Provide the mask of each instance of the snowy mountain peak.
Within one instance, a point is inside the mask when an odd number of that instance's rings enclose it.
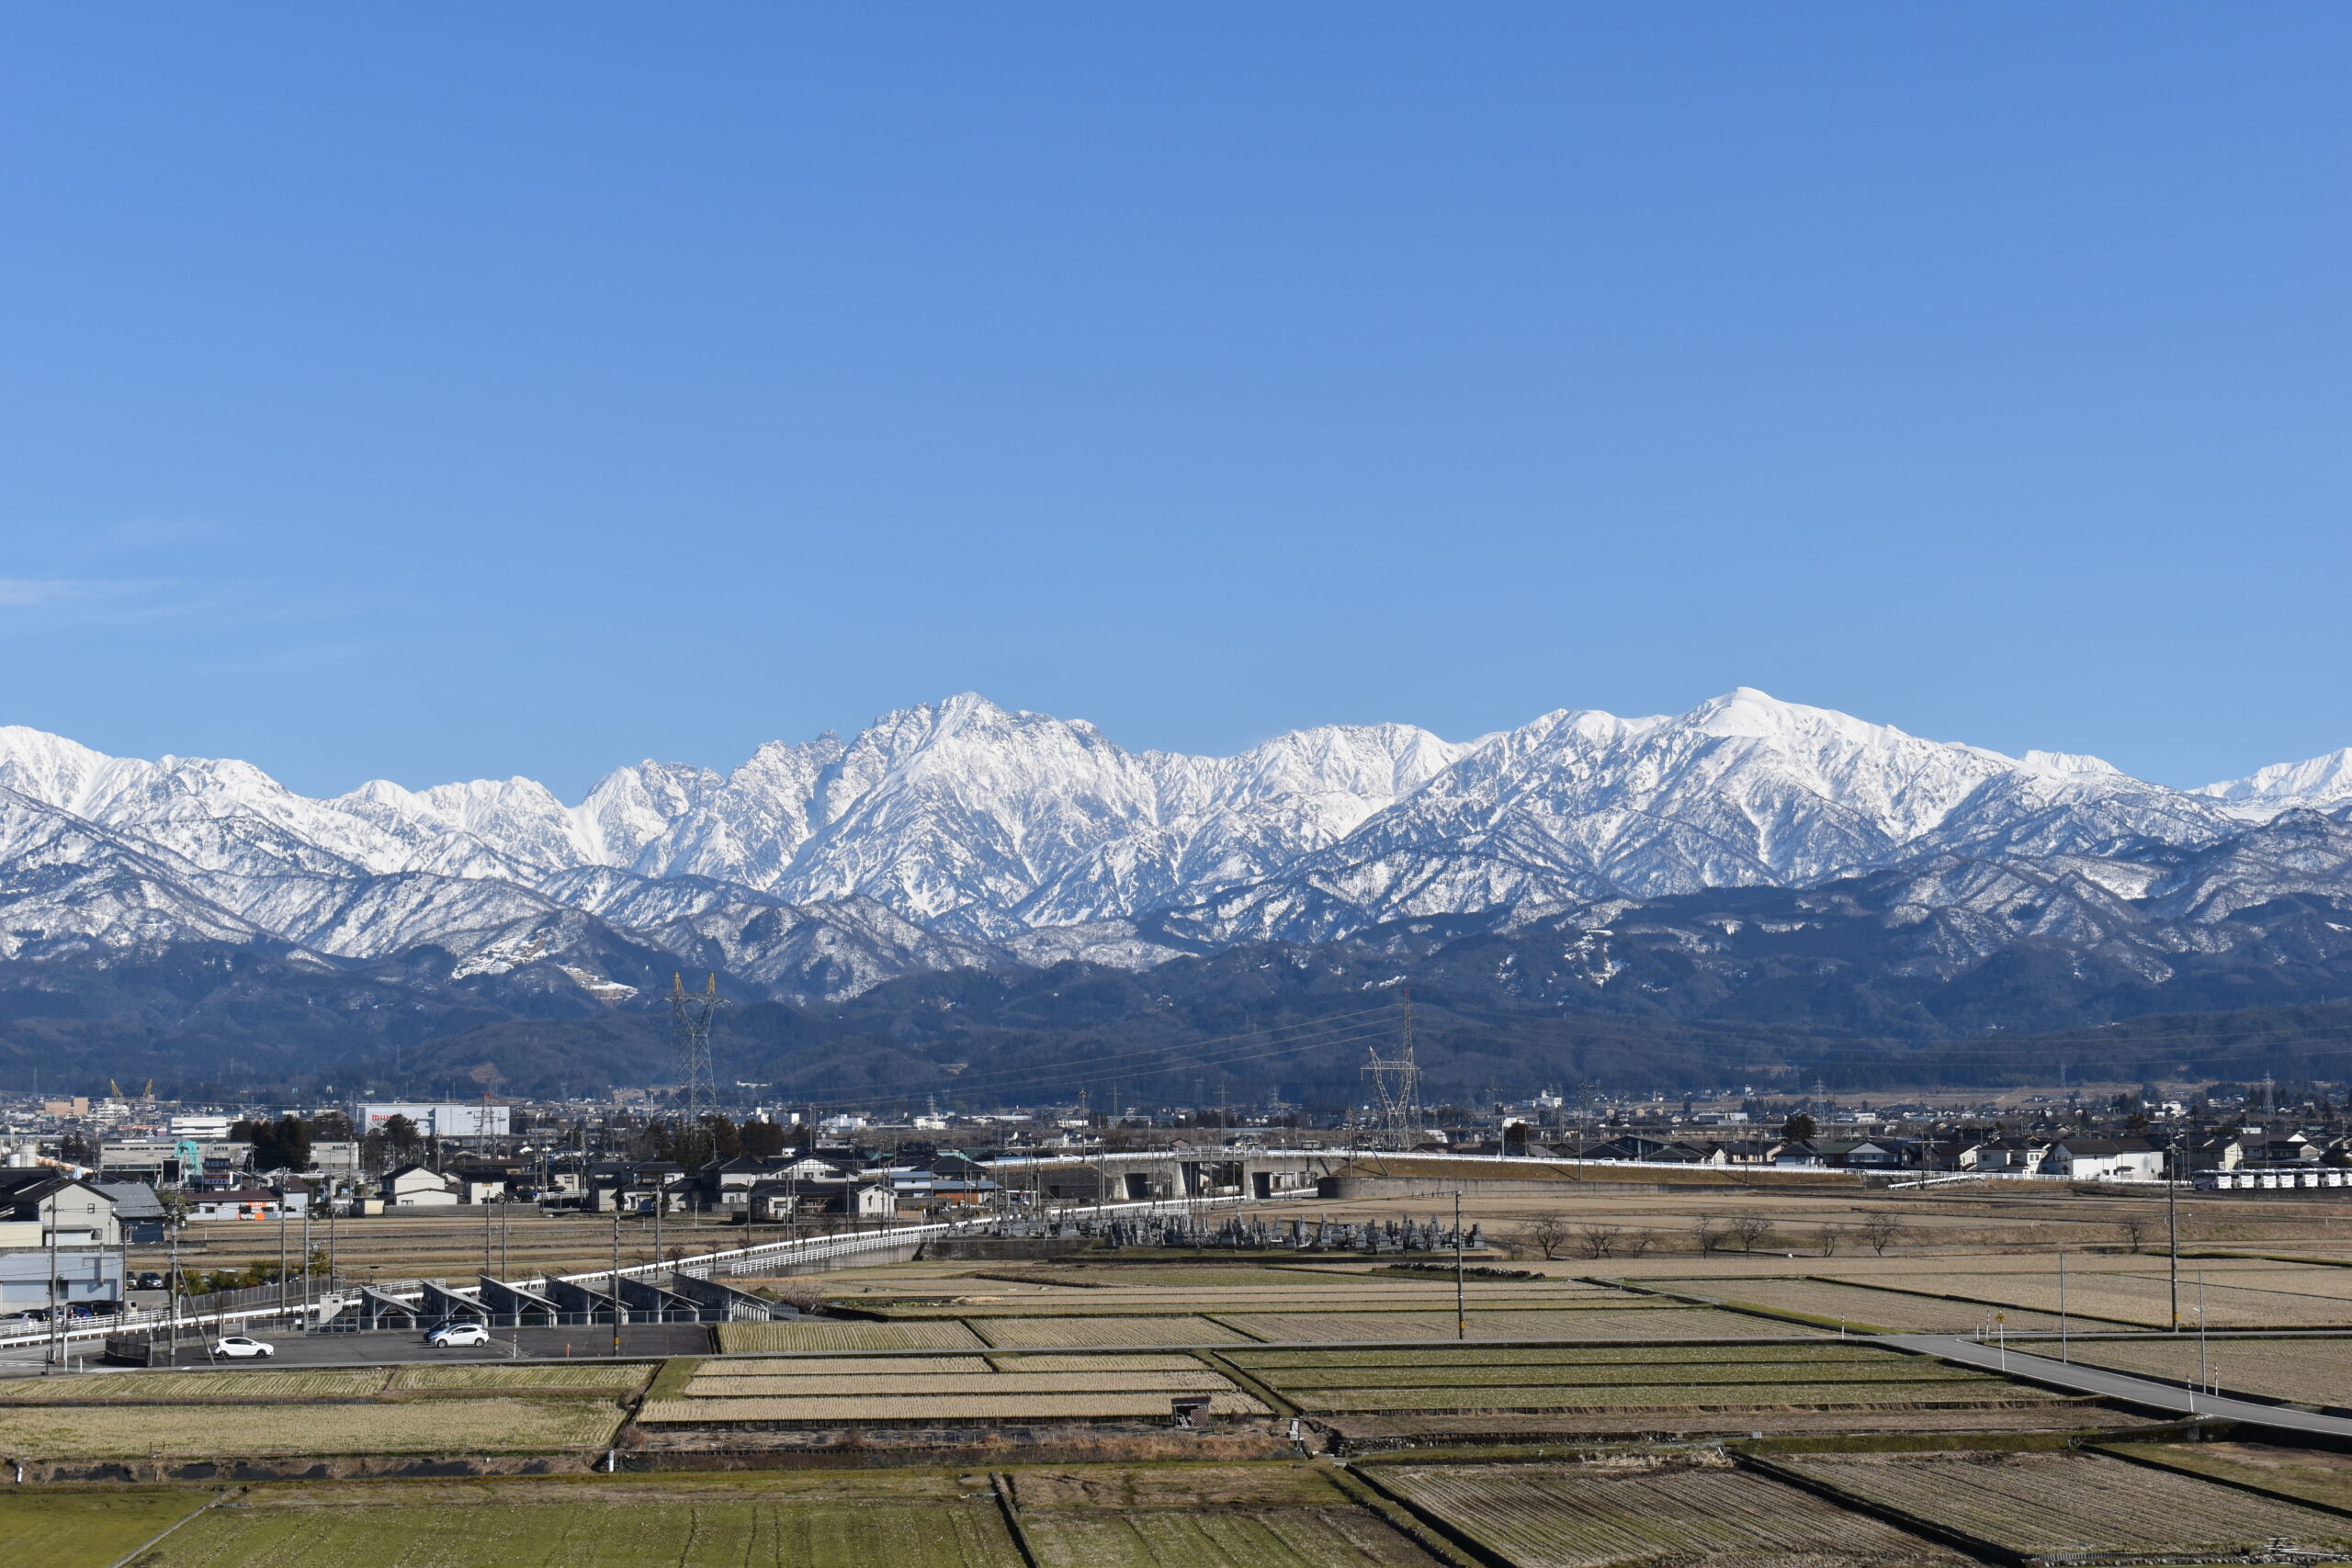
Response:
[[[2242,779],[2209,784],[2190,793],[2226,802],[2241,815],[2260,818],[2296,808],[2322,809],[2352,799],[2352,747],[2299,762],[2273,764]]]
[[[2151,887],[2166,874],[2149,852],[2201,852],[2289,808],[2352,799],[2352,750],[2196,792],[2168,791],[2086,756],[2034,750],[2019,761],[1740,688],[1677,715],[1636,717],[1564,708],[1516,729],[1458,743],[1403,723],[1324,726],[1283,734],[1227,757],[1124,749],[1091,724],[1002,707],[971,692],[886,714],[854,736],[764,743],[732,771],[650,761],[615,770],[573,806],[529,778],[480,779],[414,790],[378,779],[328,800],[299,796],[248,762],[200,759],[123,760],[23,727],[0,729],[0,787],[13,802],[0,866],[28,873],[0,902],[0,951],[52,952],[54,932],[98,948],[183,929],[212,940],[275,938],[339,961],[435,945],[472,964],[618,940],[752,976],[831,964],[823,994],[887,976],[894,964],[1012,962],[1010,953],[1168,953],[1162,937],[1200,949],[1254,936],[1321,939],[1404,919],[1553,909],[1737,886],[1802,887],[1899,866],[2066,863],[2100,886]]]

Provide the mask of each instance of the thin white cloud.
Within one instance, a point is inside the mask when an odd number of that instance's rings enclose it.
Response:
[[[41,608],[112,596],[138,585],[104,580],[49,578],[0,578],[0,608]]]

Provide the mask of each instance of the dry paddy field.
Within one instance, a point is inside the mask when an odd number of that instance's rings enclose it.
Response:
[[[1236,1353],[1234,1362],[1305,1411],[1318,1415],[1409,1411],[1457,1413],[1572,1411],[1589,1413],[1780,1410],[1915,1412],[2064,1406],[2073,1402],[2042,1390],[1876,1348],[1826,1347],[1806,1349],[1631,1348],[1617,1352],[1535,1350],[1318,1354],[1306,1351]]]
[[[610,1441],[624,1414],[616,1404],[605,1401],[485,1397],[420,1402],[219,1405],[150,1404],[14,1405],[0,1410],[0,1454],[39,1460],[243,1457],[247,1456],[562,1452],[600,1447]]]
[[[448,1568],[1019,1568],[1023,1560],[985,1478],[912,1474],[879,1476],[830,1472],[814,1486],[786,1476],[734,1483],[593,1478],[575,1483],[266,1486],[243,1490],[238,1508],[211,1508],[139,1558],[141,1568],[373,1568],[377,1565],[445,1565]]]
[[[1448,1466],[1378,1466],[1370,1471],[1376,1483],[1438,1517],[1496,1555],[1521,1568],[1615,1568],[1669,1563],[1676,1568],[1904,1568],[1963,1564],[1972,1560],[1864,1514],[1848,1511],[1792,1486],[1724,1465],[1634,1464],[1487,1464]]]
[[[730,1360],[703,1362],[681,1389],[647,1400],[637,1419],[647,1427],[785,1426],[853,1421],[1167,1419],[1174,1396],[1205,1393],[1216,1415],[1268,1416],[1268,1406],[1192,1356],[1004,1358],[812,1359],[793,1361]]]
[[[1559,1339],[1564,1340],[1755,1338],[1802,1336],[1816,1331],[1800,1325],[1652,1298],[1637,1304],[1542,1310],[1485,1310],[1474,1306],[1468,1314],[1465,1337],[1475,1340]],[[1233,1314],[1221,1314],[1219,1321],[1258,1341],[1274,1343],[1449,1341],[1456,1337],[1457,1321],[1450,1304],[1441,1310]]]
[[[2202,1367],[2220,1389],[2265,1398],[2338,1408],[2352,1407],[2352,1338],[2270,1339],[2222,1337],[2208,1339]],[[2200,1374],[2199,1347],[2192,1337],[2176,1338],[2075,1341],[2069,1353],[2075,1361],[2192,1383]],[[2052,1347],[2036,1345],[2037,1353],[2055,1353]]]
[[[1790,1470],[1837,1493],[1941,1527],[1995,1550],[2035,1560],[2120,1561],[2132,1555],[2182,1562],[2261,1551],[2273,1541],[2332,1556],[2352,1551],[2352,1519],[2192,1477],[2083,1451],[1819,1455],[1781,1460]]]
[[[1285,1464],[1251,1468],[1166,1467],[1151,1471],[1101,1469],[1026,1472],[1006,1478],[1030,1548],[1041,1568],[1436,1568],[1442,1561],[1374,1511],[1361,1506],[1320,1468]]]
[[[1663,1279],[1647,1282],[1724,1303],[1842,1324],[1858,1332],[1874,1331],[1960,1333],[1972,1331],[2002,1309],[1979,1301],[1942,1299],[1925,1293],[1804,1277],[1728,1280],[1714,1279]],[[2007,1327],[2015,1332],[2058,1330],[2057,1316],[2007,1309]],[[2077,1327],[2086,1324],[2077,1316]]]
[[[277,1371],[140,1371],[11,1382],[0,1404],[0,1455],[36,1460],[243,1458],[278,1455],[549,1453],[587,1450],[610,1442],[624,1416],[618,1398],[635,1392],[653,1369],[647,1363],[497,1366],[440,1365]]]

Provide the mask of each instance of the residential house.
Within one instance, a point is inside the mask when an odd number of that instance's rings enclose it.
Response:
[[[93,1179],[69,1176],[51,1168],[0,1169],[0,1247],[118,1247],[123,1238],[115,1215],[116,1199]]]
[[[282,1210],[278,1194],[270,1189],[235,1189],[193,1194],[188,1205],[187,1217],[195,1222],[277,1221]]]
[[[2163,1179],[2165,1155],[2143,1139],[2066,1136],[2050,1145],[2038,1168],[2040,1173],[2080,1179],[2149,1181]]]
[[[459,1183],[455,1178],[419,1165],[403,1166],[384,1179],[379,1189],[385,1208],[456,1207],[460,1201]]]

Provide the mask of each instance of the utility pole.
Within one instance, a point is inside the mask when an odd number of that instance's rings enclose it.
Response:
[[[1464,1245],[1461,1213],[1461,1191],[1457,1190],[1453,1193],[1454,1213],[1453,1234],[1457,1302],[1457,1341],[1466,1341],[1466,1312],[1464,1280]]]
[[[616,1188],[612,1246],[612,1272],[610,1278],[610,1293],[613,1328],[612,1338],[612,1352],[616,1359],[621,1353],[621,1310],[619,1291],[621,1190]]]
[[[167,1213],[168,1235],[170,1247],[169,1300],[169,1347],[167,1365],[175,1368],[179,1337],[180,1299],[182,1288],[177,1251],[179,1227],[176,1215]]]
[[[2169,1263],[2168,1267],[2171,1331],[2179,1332],[2179,1263],[2177,1197],[2179,1174],[2178,1163],[2177,1132],[2176,1128],[2173,1147],[2167,1149],[2168,1179],[2166,1183]]]
[[[49,1225],[47,1235],[48,1271],[48,1321],[49,1337],[48,1356],[42,1375],[58,1363],[62,1346],[62,1325],[59,1308],[59,1283],[56,1242],[60,1211],[53,1193],[49,1201]]]
[[[284,1195],[281,1191],[277,1201],[278,1258],[277,1275],[279,1317],[282,1322],[288,1305],[289,1292],[287,1272],[287,1251],[288,1231]]]
[[[311,1318],[311,1207],[310,1194],[306,1192],[302,1221],[301,1251],[301,1320],[307,1332]]]

